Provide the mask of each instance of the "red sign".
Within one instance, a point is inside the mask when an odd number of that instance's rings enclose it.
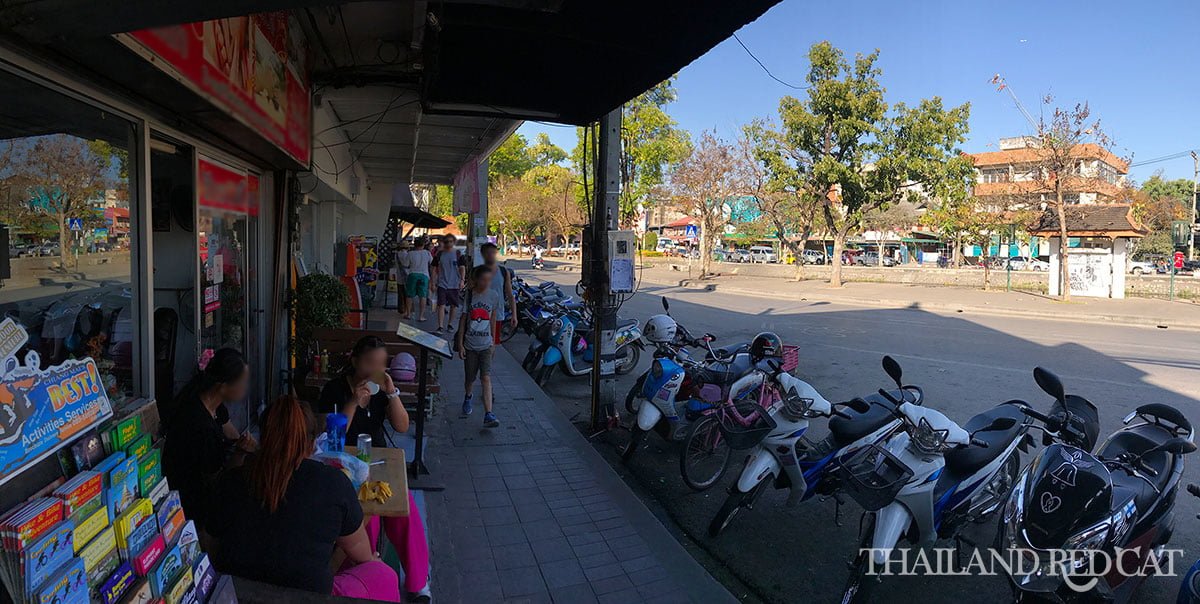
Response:
[[[243,171],[230,168],[201,156],[198,160],[198,193],[200,206],[210,208],[249,214],[254,216],[258,216],[258,201],[259,182],[258,178]]]
[[[186,85],[208,96],[211,101],[242,121],[306,166],[310,158],[311,130],[311,101],[302,31],[295,19],[290,19],[286,10],[133,32],[120,38],[127,46],[142,48],[159,58],[155,64],[165,71],[179,77]]]
[[[1183,252],[1177,251],[1174,255],[1174,268],[1183,268],[1184,256]]]

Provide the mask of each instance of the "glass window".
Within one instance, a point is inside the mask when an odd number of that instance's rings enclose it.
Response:
[[[30,335],[27,349],[38,351],[43,366],[55,365],[68,359],[90,357],[96,360],[114,404],[134,393],[134,335],[131,249],[136,233],[131,227],[131,201],[135,196],[135,125],[106,111],[0,70],[0,90],[4,90],[4,101],[0,116],[0,220],[9,229],[11,276],[0,286],[0,310],[21,323]]]

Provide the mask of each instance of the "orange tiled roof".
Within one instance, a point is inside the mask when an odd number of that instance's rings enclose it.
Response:
[[[1030,163],[1037,161],[1039,148],[1021,148],[1020,149],[1004,150],[969,154],[974,161],[976,166],[988,166]],[[1100,145],[1093,143],[1087,143],[1076,146],[1076,156],[1080,159],[1099,159],[1117,169],[1119,174],[1128,174],[1128,163]]]

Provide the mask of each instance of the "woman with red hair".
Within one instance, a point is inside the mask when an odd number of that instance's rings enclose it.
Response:
[[[363,512],[349,478],[339,470],[308,458],[313,454],[317,425],[307,405],[287,395],[271,404],[263,423],[263,435],[259,451],[241,467],[227,472],[217,482],[213,499],[213,520],[207,530],[218,542],[212,556],[215,567],[222,572],[272,584],[320,593],[393,602],[400,602],[398,575],[374,552],[363,525]],[[348,561],[336,575],[330,568],[335,547],[344,551]]]

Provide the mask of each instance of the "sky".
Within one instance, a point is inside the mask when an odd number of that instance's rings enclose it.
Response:
[[[1035,120],[1040,116],[1043,96],[1052,95],[1056,106],[1068,107],[1086,101],[1120,157],[1132,156],[1131,177],[1140,183],[1161,169],[1167,179],[1193,178],[1194,166],[1191,156],[1142,165],[1136,164],[1200,147],[1200,55],[1195,33],[1200,20],[1200,2],[1189,0],[1154,0],[1140,4],[1107,0],[1013,0],[1001,3],[967,2],[960,0],[785,0],[736,33],[774,75],[791,84],[802,86],[809,67],[805,56],[810,45],[827,39],[849,56],[879,48],[885,101],[912,103],[938,95],[950,105],[971,103],[970,138],[963,148],[967,152],[995,151],[998,138],[1033,133],[1008,93],[989,82],[1000,73]],[[781,96],[807,94],[771,80],[732,36],[680,71],[676,85],[679,99],[665,108],[684,128],[694,133],[715,128],[723,138],[735,139],[741,126],[757,116],[775,118]],[[575,144],[575,128],[528,122],[518,131],[530,138],[543,131],[568,152]]]

